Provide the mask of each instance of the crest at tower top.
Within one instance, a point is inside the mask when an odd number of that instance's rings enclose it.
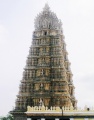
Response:
[[[47,12],[50,11],[50,8],[48,4],[46,3],[43,9],[43,11]]]
[[[42,12],[38,14],[35,20],[35,30],[40,30],[47,29],[60,30],[63,28],[60,26],[62,26],[61,22],[57,17],[55,13],[51,11],[49,5],[47,4],[45,4],[45,7],[44,7]]]

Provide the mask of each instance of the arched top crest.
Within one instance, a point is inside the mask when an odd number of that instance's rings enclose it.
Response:
[[[42,12],[38,14],[35,20],[35,30],[49,29],[52,29],[61,30],[62,23],[61,22],[57,17],[55,13],[51,11],[49,6],[47,5],[49,4],[45,4],[45,7],[44,7]]]

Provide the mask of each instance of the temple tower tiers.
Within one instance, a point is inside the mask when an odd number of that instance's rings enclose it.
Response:
[[[42,12],[36,17],[35,22],[35,30],[33,33],[32,44],[29,51],[29,55],[28,55],[25,68],[23,73],[23,77],[21,81],[19,92],[16,102],[15,110],[19,110],[26,109],[28,105],[31,106],[49,106],[47,107],[54,106],[61,106],[59,107],[68,106],[72,106],[76,109],[76,104],[77,102],[74,95],[74,87],[72,79],[72,73],[70,69],[70,63],[68,59],[68,53],[66,50],[66,44],[64,40],[64,37],[62,29],[62,25],[61,21],[57,18],[56,14],[52,12],[51,11],[48,5],[46,4]]]

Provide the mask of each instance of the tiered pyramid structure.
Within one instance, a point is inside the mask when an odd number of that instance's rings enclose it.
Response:
[[[64,40],[64,37],[62,29],[62,25],[61,21],[57,18],[56,14],[51,11],[48,5],[49,4],[46,4],[42,12],[38,14],[35,20],[35,31],[33,32],[32,43],[31,48],[30,46],[29,54],[27,58],[26,65],[23,74],[23,78],[22,78],[19,90],[19,95],[18,93],[15,107],[15,111],[25,111],[28,105],[29,106],[47,106],[48,108],[52,106],[67,107],[73,106],[75,110],[77,106],[76,104],[77,102],[74,95],[74,88],[72,77],[72,73],[70,69],[70,63],[68,59],[68,53],[66,50],[66,44]]]

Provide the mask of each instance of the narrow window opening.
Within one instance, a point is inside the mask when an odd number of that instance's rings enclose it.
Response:
[[[45,30],[44,35],[47,35],[47,31],[46,32]]]

